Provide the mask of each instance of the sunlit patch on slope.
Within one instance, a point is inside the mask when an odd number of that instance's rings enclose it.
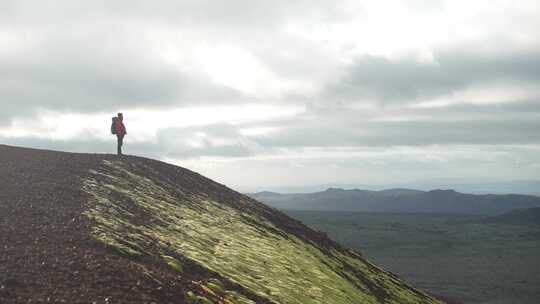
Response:
[[[93,197],[85,214],[96,222],[92,232],[96,238],[129,256],[153,256],[161,259],[175,271],[182,272],[183,260],[176,257],[184,257],[217,273],[230,282],[238,284],[259,296],[278,303],[395,303],[438,303],[431,298],[407,286],[391,275],[374,266],[352,253],[344,253],[337,250],[324,251],[316,244],[307,242],[281,229],[268,220],[246,209],[232,207],[214,199],[204,193],[185,193],[178,189],[170,189],[167,185],[133,173],[127,165],[121,161],[105,162],[100,170],[90,172],[90,176],[85,182],[85,191]],[[229,294],[235,303],[247,303],[251,301],[242,295],[218,288],[220,281],[201,287],[223,294]],[[241,207],[251,203],[247,200],[238,202]],[[152,168],[143,168],[151,172]]]

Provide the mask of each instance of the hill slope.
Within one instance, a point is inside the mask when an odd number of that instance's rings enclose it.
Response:
[[[349,250],[281,213],[189,170],[149,159],[106,155],[75,154],[0,146],[0,245],[0,303],[53,302],[80,303],[363,303],[441,303],[432,297],[409,286],[396,277],[365,260],[359,253]]]
[[[336,188],[330,188],[325,191],[312,193],[284,194],[269,192],[264,192],[249,194],[249,196],[276,208],[292,210],[341,211],[388,212],[435,213],[464,214],[497,215],[519,208],[525,208],[540,207],[540,198],[535,196],[509,194],[505,195],[477,195],[460,193],[452,190],[441,190],[423,191],[407,189],[391,189],[379,191],[361,190],[347,190]]]
[[[525,225],[540,225],[540,208],[530,208],[526,209],[520,209],[514,210],[504,214],[497,216],[489,217],[483,221],[487,223],[500,224]]]

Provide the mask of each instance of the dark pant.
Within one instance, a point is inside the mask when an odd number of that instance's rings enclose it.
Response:
[[[122,155],[122,151],[123,139],[125,137],[121,136],[118,136],[117,134],[117,153],[118,155]]]

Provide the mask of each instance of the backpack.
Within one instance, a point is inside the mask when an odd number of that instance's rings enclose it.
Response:
[[[117,133],[116,126],[116,121],[117,117],[113,117],[112,119],[111,130],[111,134],[115,135]]]

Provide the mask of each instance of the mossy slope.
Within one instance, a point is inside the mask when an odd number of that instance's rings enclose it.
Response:
[[[355,252],[347,250],[323,237],[315,237],[316,233],[287,218],[278,212],[190,171],[158,162],[124,159],[115,161],[104,161],[102,166],[89,172],[84,184],[84,189],[91,197],[85,215],[94,221],[93,234],[95,238],[115,248],[121,253],[133,259],[153,258],[162,260],[181,276],[185,265],[194,263],[208,269],[212,275],[198,283],[200,288],[185,295],[192,303],[253,303],[257,302],[280,303],[441,303],[433,298],[408,286],[392,275],[371,264]]]

